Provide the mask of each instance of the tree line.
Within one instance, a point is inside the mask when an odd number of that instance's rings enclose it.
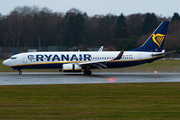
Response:
[[[45,7],[41,9],[35,6],[31,7],[27,6],[22,7],[17,7],[7,15],[0,15],[0,47],[29,47],[38,46],[39,48],[47,46],[79,46],[83,45],[88,46],[109,46],[109,48],[115,48],[117,51],[123,48],[130,49],[137,47],[144,43],[153,30],[163,21],[167,20],[171,20],[165,44],[165,48],[169,50],[173,50],[180,45],[180,17],[178,13],[174,13],[172,17],[167,18],[167,17],[158,16],[154,13],[149,13],[143,14],[139,13],[126,16],[124,16],[122,12],[120,15],[106,14],[108,15],[100,15],[88,16],[88,14],[79,10],[75,8],[70,9],[66,13],[58,12],[53,12],[49,9]]]

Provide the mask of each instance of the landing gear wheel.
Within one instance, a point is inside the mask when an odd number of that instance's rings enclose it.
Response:
[[[83,71],[85,75],[91,75],[93,73],[89,70],[85,70]]]
[[[20,76],[22,73],[22,71],[20,69],[19,72]]]

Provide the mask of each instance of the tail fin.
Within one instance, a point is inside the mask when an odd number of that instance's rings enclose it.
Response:
[[[169,21],[163,21],[152,34],[142,46],[131,50],[129,51],[139,51],[154,52],[162,52],[163,46],[164,46],[164,42],[166,37],[166,34],[168,29]]]

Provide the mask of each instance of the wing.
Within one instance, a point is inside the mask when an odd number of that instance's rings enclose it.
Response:
[[[80,63],[78,65],[86,67],[91,67],[92,66],[96,68],[102,69],[103,68],[107,68],[106,64],[107,62],[121,59],[124,52],[124,49],[122,50],[121,51],[115,59],[107,60],[91,61]]]

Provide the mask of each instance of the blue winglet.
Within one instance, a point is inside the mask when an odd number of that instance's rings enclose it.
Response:
[[[117,60],[121,59],[123,54],[125,50],[124,48],[123,48],[117,57],[114,59],[112,60]]]

